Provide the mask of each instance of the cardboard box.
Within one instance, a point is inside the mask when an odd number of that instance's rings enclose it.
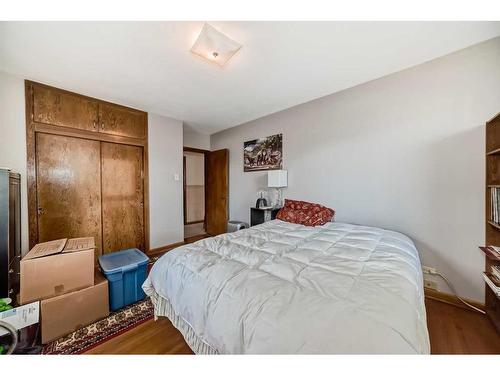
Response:
[[[94,257],[95,247],[94,238],[87,238],[64,239],[38,244],[20,261],[20,303],[22,304],[62,294],[94,285]]]
[[[109,315],[108,282],[100,272],[96,272],[95,279],[95,285],[83,289],[47,299],[41,301],[41,335],[43,344],[47,343],[68,334]]]

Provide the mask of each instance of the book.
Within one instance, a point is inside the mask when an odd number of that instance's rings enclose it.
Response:
[[[490,214],[490,219],[493,223],[500,224],[500,188],[493,187],[489,189],[491,190],[490,204],[491,211]]]
[[[490,207],[491,205],[491,221],[493,222],[497,222],[497,195],[496,188],[491,188],[491,195],[490,199],[491,201]]]
[[[495,205],[495,210],[496,218],[495,223],[499,223],[500,221],[500,213],[499,209],[500,205],[500,189],[496,188],[495,189],[495,198],[496,196]]]
[[[499,219],[498,214],[498,189],[496,188],[494,188],[494,222],[497,223],[498,223]]]
[[[500,247],[494,246],[490,246],[492,245],[488,246],[488,250],[489,249],[496,253],[500,255]]]
[[[488,272],[484,272],[484,273],[490,280],[500,292],[500,279],[499,279],[495,276],[492,274]]]
[[[484,274],[483,272],[483,277],[485,281],[492,291],[499,297],[500,297],[500,280],[495,280],[498,284],[498,285],[492,280],[494,280],[494,276],[493,278],[492,275],[485,272]]]
[[[492,275],[493,275],[498,279],[500,280],[500,266],[491,266],[491,271]]]

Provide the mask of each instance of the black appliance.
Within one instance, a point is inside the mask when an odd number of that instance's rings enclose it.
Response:
[[[267,200],[264,198],[263,197],[261,192],[261,196],[257,199],[256,204],[256,208],[268,207],[267,206]]]
[[[9,170],[0,168],[0,298],[10,297],[13,304],[17,305],[17,297],[19,292],[20,276],[19,278],[21,251],[21,209],[20,204],[21,200],[20,181],[20,174]]]

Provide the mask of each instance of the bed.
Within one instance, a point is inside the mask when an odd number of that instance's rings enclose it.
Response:
[[[143,286],[153,303],[156,316],[167,316],[196,354],[340,354],[344,353],[373,354],[377,353],[426,354],[430,352],[425,310],[421,267],[417,251],[412,241],[403,234],[378,228],[332,222],[316,227],[309,227],[278,220],[273,220],[248,229],[205,239],[173,250],[162,256],[154,265]]]

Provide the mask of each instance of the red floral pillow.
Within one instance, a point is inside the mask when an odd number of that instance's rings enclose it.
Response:
[[[332,220],[335,213],[335,211],[327,207],[321,205],[303,201],[298,201],[286,199],[284,206],[278,213],[276,218],[288,222],[309,226],[314,226],[323,225]]]

